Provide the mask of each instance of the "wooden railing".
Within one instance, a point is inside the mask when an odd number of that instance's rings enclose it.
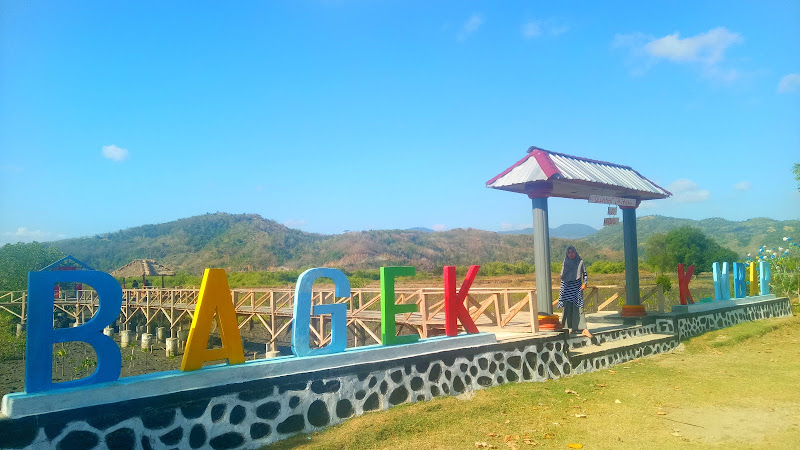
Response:
[[[519,332],[538,332],[538,313],[535,289],[473,287],[464,301],[470,316],[481,329],[495,331],[507,329]],[[155,323],[167,322],[173,336],[192,319],[199,295],[199,289],[147,289],[124,289],[121,312],[117,322],[121,329],[128,329],[134,323],[150,328]],[[261,324],[267,331],[273,346],[280,336],[285,338],[292,324],[294,289],[232,289],[231,293],[240,328]],[[351,289],[351,297],[335,298],[333,288],[313,290],[312,305],[337,302],[346,304],[348,309],[347,324],[354,346],[380,342],[380,289]],[[395,304],[417,304],[416,312],[396,315],[397,332],[401,334],[415,332],[424,338],[444,333],[444,290],[440,288],[420,288],[416,289],[395,289]],[[78,291],[61,292],[62,296],[54,299],[54,310],[61,312],[75,322],[81,323],[93,315],[99,305],[97,294],[93,289]],[[587,287],[584,293],[586,312],[618,310],[624,302],[625,288],[619,285],[596,285]],[[27,297],[25,292],[0,292],[0,309],[10,312],[24,322]],[[663,311],[666,306],[663,292],[660,286],[646,286],[642,288],[641,301],[648,311]],[[328,316],[314,316],[311,325],[312,342],[321,346],[330,341],[330,325]],[[558,297],[558,288],[553,292],[554,306]]]

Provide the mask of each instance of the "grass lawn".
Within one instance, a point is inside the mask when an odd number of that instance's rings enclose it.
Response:
[[[368,413],[318,433],[297,436],[274,444],[267,448],[405,448],[409,449],[532,448],[542,447],[558,449],[677,448],[796,448],[800,443],[800,316],[747,323],[709,333],[685,342],[673,352],[631,362],[598,372],[541,383],[512,383],[464,395],[399,406],[382,412]]]

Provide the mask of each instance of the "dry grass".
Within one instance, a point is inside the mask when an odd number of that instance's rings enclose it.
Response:
[[[463,448],[567,448],[571,444],[581,444],[583,449],[636,448],[794,448],[800,439],[800,318],[792,317],[744,324],[710,333],[686,342],[674,352],[632,362],[599,372],[542,383],[513,383],[477,392],[461,399],[452,397],[396,407],[384,412],[366,414],[319,433],[297,436],[275,444],[273,448]]]

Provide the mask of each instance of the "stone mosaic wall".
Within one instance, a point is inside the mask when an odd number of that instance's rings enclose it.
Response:
[[[679,339],[684,339],[702,334],[709,331],[729,327],[739,323],[777,317],[792,316],[791,306],[787,298],[783,298],[750,305],[743,305],[705,313],[685,314],[678,315],[676,319],[678,335]]]
[[[609,351],[602,351],[595,354],[588,358],[578,357],[571,358],[573,368],[572,371],[575,375],[603,369],[629,361],[673,350],[680,342],[676,337],[672,336],[641,344],[627,346]]]

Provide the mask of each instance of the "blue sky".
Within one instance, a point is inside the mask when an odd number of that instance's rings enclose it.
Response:
[[[350,230],[421,227],[503,230],[531,227],[531,201],[523,195],[487,189],[484,183],[524,156],[529,146],[628,165],[676,195],[670,199],[645,203],[638,212],[696,219],[800,218],[800,195],[790,167],[800,160],[800,2],[504,2],[482,1],[115,2],[46,2],[7,0],[0,4],[0,243],[85,236],[212,212],[255,213],[305,231],[330,234]],[[550,226],[578,222],[601,228],[606,207],[577,200],[550,199]]]

